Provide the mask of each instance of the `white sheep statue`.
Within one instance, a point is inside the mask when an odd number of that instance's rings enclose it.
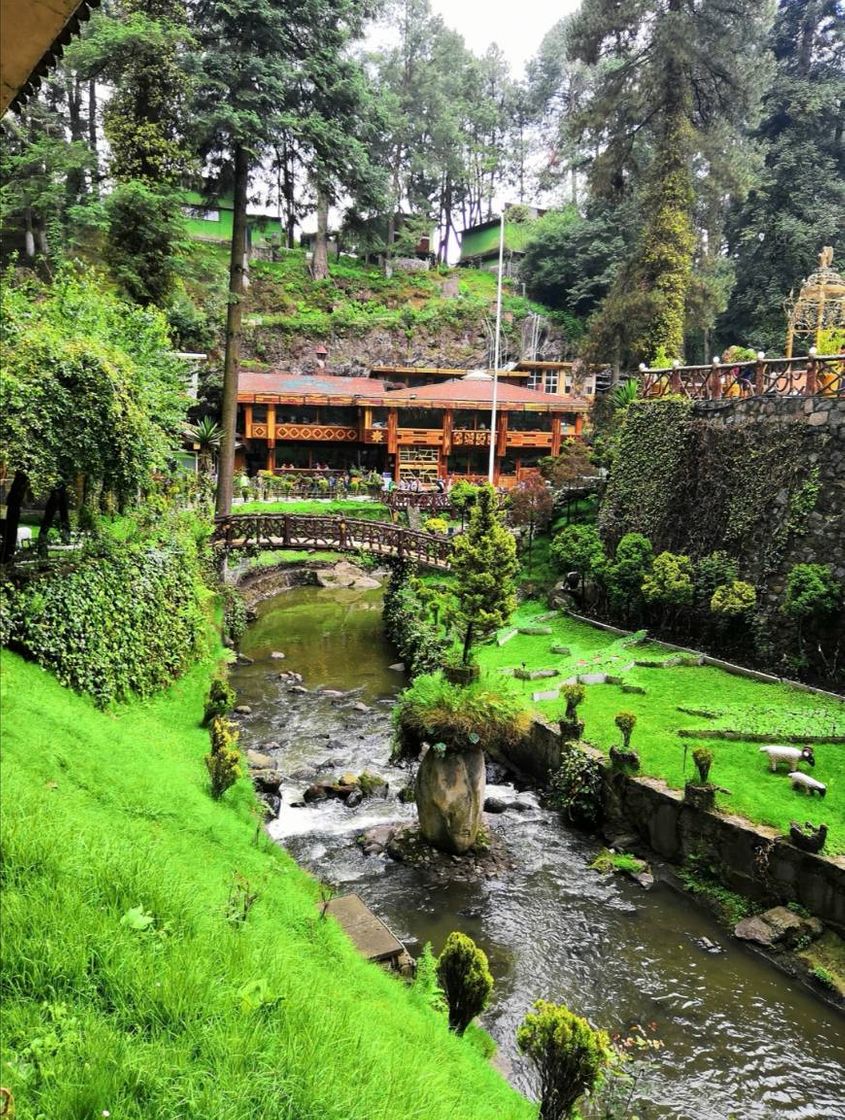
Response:
[[[765,745],[758,749],[767,754],[772,772],[777,772],[778,765],[786,763],[795,771],[800,762],[805,761],[811,766],[815,766],[815,758],[811,747],[800,748],[780,745]]]
[[[788,776],[792,783],[793,789],[801,789],[806,790],[808,794],[818,793],[822,799],[825,797],[827,787],[825,784],[802,772],[798,771],[791,771]]]

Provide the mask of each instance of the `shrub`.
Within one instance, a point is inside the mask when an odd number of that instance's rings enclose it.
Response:
[[[634,713],[627,711],[619,712],[615,717],[614,722],[616,726],[620,731],[622,735],[624,749],[628,750],[630,743],[632,732],[637,721],[637,717]]]
[[[711,750],[704,748],[696,748],[692,753],[693,761],[698,772],[700,784],[704,785],[707,784],[710,770],[714,756]]]
[[[237,729],[228,719],[218,716],[211,720],[209,727],[211,746],[209,754],[205,756],[205,763],[210,776],[212,798],[219,799],[241,777],[240,756],[238,745],[239,734]]]
[[[564,573],[574,570],[579,572],[583,578],[599,576],[603,570],[606,560],[603,546],[594,525],[568,525],[555,536],[550,547],[550,556],[558,571]]]
[[[651,569],[653,561],[653,551],[651,543],[648,538],[639,533],[627,533],[620,540],[613,560],[606,568],[606,583],[611,604],[627,616],[636,611],[641,603],[643,582]]]
[[[755,588],[746,582],[739,580],[734,580],[730,583],[724,584],[716,588],[710,601],[710,609],[712,613],[728,617],[738,617],[745,614],[754,608],[757,598]]]
[[[565,718],[569,721],[574,721],[577,717],[577,708],[584,701],[586,694],[586,689],[584,685],[576,683],[563,685],[560,690],[560,695],[566,702]]]
[[[200,555],[190,533],[170,526],[167,543],[124,541],[118,546],[105,539],[97,544],[98,553],[82,557],[71,571],[51,571],[35,578],[11,594],[8,615],[9,643],[42,665],[51,669],[62,684],[90,694],[100,707],[136,694],[146,697],[186,670],[202,647],[204,632]]]
[[[663,605],[668,608],[677,608],[689,605],[693,599],[693,569],[692,562],[688,556],[664,551],[655,558],[650,572],[645,575],[642,585],[642,591],[646,601]]]
[[[718,587],[725,584],[729,584],[738,579],[738,563],[725,550],[715,550],[697,561],[695,573],[696,591],[701,601],[707,604],[711,601],[713,594]]]
[[[224,716],[235,707],[236,693],[224,676],[217,676],[212,679],[204,711],[203,725],[207,725],[218,716]]]
[[[246,605],[242,595],[236,588],[230,585],[224,584],[221,589],[221,595],[223,602],[223,638],[233,646],[237,646],[246,630],[247,624],[247,616]]]
[[[834,576],[829,564],[808,564],[795,564],[788,574],[785,598],[781,607],[782,613],[799,622],[815,618],[818,619],[836,612],[842,597],[842,588]]]
[[[415,995],[421,999],[425,1006],[429,1007],[438,1012],[445,1012],[447,1007],[443,991],[439,984],[437,971],[438,963],[433,953],[431,943],[427,942],[424,947],[421,954],[416,963],[416,969],[413,988]]]
[[[431,517],[426,522],[424,527],[426,532],[433,534],[447,535],[449,526],[447,520],[439,517]]]
[[[442,663],[447,643],[435,626],[426,617],[427,612],[418,589],[409,580],[411,568],[407,563],[401,561],[393,563],[390,581],[384,596],[383,609],[383,621],[387,638],[396,648],[411,677],[436,671]]]
[[[540,1120],[564,1120],[572,1116],[578,1099],[595,1086],[612,1059],[610,1040],[605,1032],[594,1030],[586,1020],[570,1012],[566,1007],[543,1000],[537,1000],[517,1031],[517,1046],[536,1069],[540,1082]]]
[[[449,683],[440,673],[419,676],[398,698],[393,713],[400,755],[417,756],[421,742],[442,743],[446,750],[457,751],[469,749],[479,744],[488,749],[504,748],[517,742],[529,731],[529,716],[524,710],[521,695],[509,681],[497,682],[494,689],[478,681],[465,686]]]
[[[598,761],[590,757],[576,746],[568,746],[562,751],[560,767],[552,777],[549,784],[548,798],[551,805],[559,810],[564,819],[578,827],[591,831],[600,825],[603,815],[603,792],[602,769]]]
[[[437,978],[445,996],[448,1007],[450,1029],[461,1036],[470,1023],[486,1006],[493,987],[493,980],[485,953],[479,949],[471,938],[459,932],[452,932],[448,937],[437,963]]]

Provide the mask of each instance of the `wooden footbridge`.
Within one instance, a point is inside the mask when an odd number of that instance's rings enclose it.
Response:
[[[345,552],[365,552],[381,557],[413,560],[426,567],[448,571],[451,551],[451,542],[448,538],[377,521],[347,519],[343,517],[277,514],[233,514],[216,518],[212,541],[215,547],[225,553],[236,551],[271,551],[287,549],[321,549]]]

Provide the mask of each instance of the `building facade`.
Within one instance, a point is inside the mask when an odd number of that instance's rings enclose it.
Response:
[[[396,483],[409,478],[431,483],[437,478],[487,478],[491,437],[495,448],[495,483],[510,486],[536,470],[539,459],[559,453],[563,440],[581,435],[589,402],[586,398],[533,391],[511,376],[501,376],[497,383],[495,428],[491,434],[494,381],[490,374],[474,371],[461,377],[443,376],[457,371],[411,371],[402,383],[394,366],[389,381],[374,377],[355,378],[290,373],[242,371],[239,382],[238,467],[252,475],[263,469],[271,472],[360,469],[389,473]]]

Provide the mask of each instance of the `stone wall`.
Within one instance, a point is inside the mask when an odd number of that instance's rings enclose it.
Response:
[[[657,552],[667,550],[697,558],[724,549],[737,563],[740,578],[755,585],[758,603],[741,633],[703,620],[708,632],[702,640],[714,650],[781,672],[799,671],[835,686],[843,680],[842,635],[845,631],[845,606],[836,617],[819,621],[811,640],[800,643],[797,627],[787,621],[780,609],[789,572],[798,563],[828,563],[839,583],[845,587],[845,398],[762,397],[739,401],[647,400],[630,405],[599,517],[600,534],[611,551],[626,532],[645,533]],[[681,613],[673,624],[675,633],[688,639],[691,622]]]
[[[740,817],[704,811],[684,804],[683,795],[658,779],[625,775],[610,770],[602,753],[585,748],[605,766],[606,836],[611,837],[632,833],[667,861],[679,864],[692,854],[719,868],[725,885],[750,898],[764,904],[797,902],[845,936],[845,857],[826,857],[803,852],[782,839],[776,829],[754,825]],[[509,752],[505,762],[531,781],[544,784],[560,763],[562,745],[557,727],[535,719],[530,736]]]

